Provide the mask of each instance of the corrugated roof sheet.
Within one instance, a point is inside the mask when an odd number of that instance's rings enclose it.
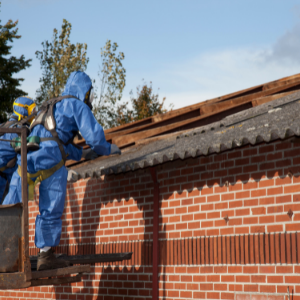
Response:
[[[99,158],[91,162],[86,162],[73,168],[78,172],[80,178],[84,178],[98,176],[105,174],[116,174],[139,169],[160,164],[165,162],[221,152],[225,151],[248,144],[255,145],[262,142],[268,142],[276,140],[300,135],[300,121],[299,117],[300,109],[300,92],[296,92],[289,95],[228,116],[219,121],[203,126],[195,128],[183,134],[168,136],[161,140],[151,142],[145,145],[138,145],[123,152],[122,156],[112,156]]]

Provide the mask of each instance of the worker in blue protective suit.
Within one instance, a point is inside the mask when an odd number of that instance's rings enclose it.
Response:
[[[103,129],[98,123],[91,112],[93,91],[92,90],[92,83],[89,77],[83,72],[78,71],[72,73],[69,78],[62,96],[48,101],[49,107],[54,103],[53,110],[53,119],[51,116],[51,108],[38,114],[31,126],[32,130],[29,138],[37,136],[41,138],[41,142],[37,151],[29,151],[27,157],[28,169],[28,175],[33,181],[37,179],[32,176],[40,176],[45,179],[42,180],[39,188],[40,199],[39,204],[40,215],[36,217],[35,244],[40,249],[37,266],[38,270],[52,269],[57,268],[64,267],[68,265],[64,260],[56,259],[51,248],[59,244],[60,240],[62,224],[61,218],[64,208],[64,203],[66,194],[67,176],[67,170],[62,162],[66,156],[66,143],[73,138],[73,133],[79,131],[91,149],[85,150],[83,157],[87,159],[92,159],[100,155],[121,154],[120,150],[117,146],[106,141]],[[13,176],[8,194],[4,200],[4,204],[11,204],[21,202],[21,178],[16,170]],[[18,158],[18,166],[21,162],[19,156]]]
[[[17,167],[16,160],[17,152],[16,154],[15,150],[9,142],[0,140],[0,204],[1,204],[8,190],[9,185],[13,174]],[[28,97],[24,96],[16,99],[13,104],[13,113],[7,122],[0,125],[0,128],[10,128],[19,127],[23,125],[17,123],[25,118],[29,116],[35,111],[36,105],[32,99]],[[15,133],[7,133],[0,136],[0,139],[13,140],[19,136]],[[27,119],[29,120],[22,126],[27,126],[29,128],[32,119]]]
[[[15,150],[14,145],[6,141],[0,141],[0,203],[1,205],[7,193],[12,176],[12,175],[17,168],[16,157],[17,159],[17,153]],[[28,117],[36,111],[36,104],[30,97],[24,96],[16,99],[13,104],[13,113],[7,122],[0,125],[0,128],[9,128],[25,126],[29,129],[29,127],[34,117],[28,119],[26,123],[22,125],[18,122]],[[82,148],[78,148],[72,145],[73,144],[68,144],[67,149],[68,155],[68,159],[79,161],[84,153],[82,153]],[[18,137],[18,134],[14,133],[7,133],[0,136],[0,139],[12,140]],[[72,181],[72,170],[70,170],[68,174],[68,181]]]

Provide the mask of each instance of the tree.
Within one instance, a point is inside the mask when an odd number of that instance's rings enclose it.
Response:
[[[100,79],[100,88],[99,101],[97,98],[94,104],[93,112],[96,118],[101,125],[105,128],[110,128],[116,126],[117,108],[117,102],[121,100],[123,90],[125,86],[126,80],[126,71],[122,64],[125,57],[123,52],[119,52],[117,55],[117,50],[118,46],[116,42],[112,44],[108,39],[103,49],[101,47],[102,68],[99,73]]]
[[[151,81],[149,87],[145,82],[142,87],[138,86],[137,89],[137,94],[138,95],[134,96],[132,90],[130,93],[131,97],[130,98],[132,106],[132,109],[128,109],[128,102],[118,106],[117,111],[117,115],[116,121],[117,125],[121,125],[156,115],[165,113],[169,110],[164,107],[166,97],[159,101],[159,95],[153,93],[152,84]],[[170,104],[170,111],[174,105]]]
[[[63,19],[63,23],[59,36],[56,27],[53,31],[53,37],[52,42],[47,42],[49,41],[42,42],[43,50],[41,51],[36,51],[36,56],[40,61],[41,68],[43,71],[42,76],[39,81],[41,84],[40,88],[36,91],[36,102],[39,104],[48,99],[59,96],[62,92],[68,78],[73,71],[85,71],[89,60],[87,57],[87,44],[78,43],[75,45],[70,42],[70,37],[72,26],[67,20]]]
[[[18,97],[23,96],[28,94],[19,88],[20,84],[25,79],[21,78],[15,78],[14,74],[16,74],[21,71],[29,67],[31,59],[25,61],[24,55],[22,55],[18,58],[14,56],[10,56],[12,47],[9,43],[13,43],[15,39],[19,39],[22,37],[18,34],[17,36],[18,28],[16,28],[18,21],[14,22],[10,19],[5,25],[1,25],[1,19],[0,22],[0,123],[1,123],[7,120],[7,114],[12,112],[13,101]],[[1,1],[0,4],[1,7]]]

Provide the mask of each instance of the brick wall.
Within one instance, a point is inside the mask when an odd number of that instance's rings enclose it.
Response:
[[[287,287],[289,287],[290,299],[300,299],[300,235],[300,183],[300,145],[282,141],[253,147],[248,146],[220,154],[167,163],[156,168],[160,185],[160,227],[159,232],[160,246],[159,291],[160,299],[270,299],[288,299]],[[133,251],[133,258],[128,262],[110,264],[96,264],[91,274],[86,275],[83,282],[64,286],[32,288],[26,290],[0,292],[0,296],[10,299],[30,299],[34,298],[65,299],[144,299],[151,298],[152,276],[152,190],[153,184],[148,169],[121,175],[84,180],[68,185],[65,213],[63,217],[63,232],[59,251],[72,254],[107,253],[123,251]],[[38,200],[30,203],[30,224],[31,253],[34,253],[34,220],[38,210]]]

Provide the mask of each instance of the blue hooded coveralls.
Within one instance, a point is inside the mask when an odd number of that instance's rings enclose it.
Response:
[[[5,167],[9,161],[13,159],[17,154],[9,142],[1,141],[0,142],[0,168]],[[17,164],[12,168],[8,168],[2,172],[5,173],[5,174],[7,178],[6,179],[0,176],[0,204],[2,200],[2,199],[5,189],[7,181],[10,182],[12,177],[12,175],[17,168]],[[0,137],[0,139],[12,140],[19,136],[15,133],[7,133]],[[15,119],[10,117],[9,121],[14,121]],[[15,114],[12,115],[16,116]]]
[[[72,73],[68,80],[62,95],[71,95],[75,97],[64,99],[56,104],[54,108],[54,115],[56,122],[56,130],[60,139],[65,143],[73,137],[73,132],[80,131],[87,144],[99,155],[109,155],[111,152],[111,144],[106,141],[103,129],[98,123],[94,117],[89,107],[83,102],[86,94],[92,87],[92,83],[89,77],[83,72],[78,71]],[[57,246],[60,241],[62,222],[61,218],[64,208],[64,203],[66,194],[67,178],[67,171],[64,165],[48,178],[41,182],[39,189],[40,196],[39,205],[40,215],[37,215],[36,220],[35,243],[38,248]],[[57,143],[54,141],[45,141],[40,144],[40,149],[34,152],[30,151],[27,156],[28,166],[28,172],[32,174],[40,170],[44,170],[52,168],[62,160],[62,156]],[[21,179],[17,172],[15,172],[11,181],[9,192],[4,201],[4,204],[11,204],[21,202]],[[52,137],[51,133],[45,129],[43,125],[36,125],[29,136]],[[18,156],[18,164],[20,165],[22,157]],[[68,153],[66,147],[65,152]]]
[[[9,161],[16,157],[17,155],[14,149],[9,142],[4,141],[0,141],[0,168],[5,167]],[[14,112],[8,121],[16,121],[18,118],[17,113],[23,117],[28,117],[28,112],[26,108],[15,105],[15,104],[30,105],[34,103],[33,100],[28,97],[24,96],[25,97],[20,97],[15,100],[13,108]],[[17,168],[17,164],[12,168],[8,168],[2,172],[6,174],[6,179],[0,176],[0,204],[2,199],[5,189],[7,181],[10,182],[14,172]],[[0,137],[0,139],[12,140],[19,136],[15,133],[7,133]]]

